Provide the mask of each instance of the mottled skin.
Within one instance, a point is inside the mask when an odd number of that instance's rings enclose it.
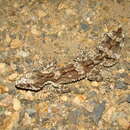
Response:
[[[82,59],[67,65],[65,67],[57,68],[52,72],[49,72],[43,73],[39,71],[35,72],[28,73],[23,77],[16,82],[16,88],[22,89],[25,90],[38,91],[42,89],[45,85],[51,84],[55,86],[55,85],[57,86],[66,84],[76,82],[83,79],[88,78],[88,75],[91,75],[91,72],[94,76],[93,69],[95,68],[110,60],[114,61],[119,58],[118,53],[119,52],[121,47],[121,42],[122,44],[123,40],[122,28],[119,27],[116,31],[113,31],[109,33],[105,33],[104,36],[104,40],[102,40],[100,44],[97,46],[95,50],[96,54],[93,59],[85,58],[87,59]],[[110,67],[113,65],[108,65],[108,64],[105,66]],[[95,75],[97,75],[96,72]]]

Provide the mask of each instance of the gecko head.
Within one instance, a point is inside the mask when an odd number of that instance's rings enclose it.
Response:
[[[39,91],[43,88],[41,88],[37,86],[32,82],[34,81],[25,77],[24,77],[20,78],[20,79],[16,81],[15,87],[18,89],[24,90],[35,91]]]
[[[109,35],[109,36],[112,40],[111,44],[114,44],[116,46],[121,45],[124,41],[124,36],[123,31],[121,27],[118,27],[117,29],[107,34]]]
[[[122,47],[124,42],[124,35],[122,31],[122,29],[123,28],[119,27],[113,31],[105,33],[104,36],[104,40],[102,42],[104,46],[102,46],[103,48],[101,50],[105,48],[103,47],[108,47],[106,48],[111,49],[117,47]]]

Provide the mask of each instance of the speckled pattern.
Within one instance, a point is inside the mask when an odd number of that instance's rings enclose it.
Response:
[[[0,130],[129,130],[130,128],[130,21],[130,0],[111,0],[107,1],[103,0],[98,1],[96,0],[33,0],[0,0]],[[43,69],[48,67],[48,64],[55,63],[57,66],[62,67],[69,63],[82,52],[89,50],[93,51],[93,50],[100,42],[103,33],[110,32],[120,26],[122,27],[125,38],[120,54],[121,56],[118,63],[110,68],[101,69],[101,73],[104,79],[104,80],[100,82],[85,80],[72,84],[66,86],[63,92],[59,92],[57,88],[59,86],[47,86],[42,90],[38,92],[23,91],[15,88],[15,82],[25,73],[29,71]],[[54,69],[50,66],[49,71]]]
[[[48,70],[50,71],[48,72],[46,68],[44,73],[43,69],[39,70],[26,73],[25,74],[25,75],[18,80],[17,79],[16,83],[15,87],[19,89],[26,90],[35,91],[39,91],[49,84],[53,86],[59,86],[59,90],[61,88],[62,91],[62,86],[65,85],[83,80],[83,79],[87,79],[91,81],[101,81],[104,79],[103,78],[100,73],[102,67],[111,67],[117,63],[118,63],[118,59],[120,58],[120,54],[119,54],[124,41],[124,37],[121,26],[118,29],[108,33],[105,33],[102,41],[101,42],[95,49],[93,47],[93,51],[89,50],[91,52],[85,52],[88,54],[83,54],[75,59],[75,62],[71,63],[70,63],[67,65],[59,68],[57,67],[51,66],[55,68],[53,71]]]

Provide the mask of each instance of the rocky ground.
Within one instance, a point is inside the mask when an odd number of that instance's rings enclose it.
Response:
[[[130,1],[128,0],[83,0],[23,0],[0,0],[0,130],[129,130],[130,128],[130,12]],[[15,83],[24,72],[31,71],[47,65],[52,61],[56,61],[59,66],[63,66],[71,61],[80,53],[81,49],[92,48],[97,45],[100,40],[103,33],[111,30],[121,25],[125,36],[124,46],[122,48],[119,63],[112,67],[104,70],[104,79],[101,83],[95,81],[91,82],[86,79],[76,83],[68,85],[71,91],[64,93],[59,93],[48,89],[38,92],[34,92],[19,90],[15,88]]]

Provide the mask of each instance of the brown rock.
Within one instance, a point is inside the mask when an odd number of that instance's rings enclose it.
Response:
[[[14,73],[10,75],[9,74],[8,79],[10,81],[15,81],[18,75],[17,73]]]
[[[37,36],[39,36],[41,34],[40,31],[39,32],[36,26],[33,26],[31,29],[31,33]]]
[[[124,79],[125,83],[130,85],[130,74]]]
[[[68,101],[68,97],[64,95],[62,97],[61,95],[61,100],[65,102]]]
[[[41,18],[47,15],[47,13],[45,11],[39,10],[38,9],[37,14],[39,17],[40,18]]]
[[[94,87],[98,87],[99,85],[99,83],[95,81],[94,81],[90,84]]]
[[[78,95],[74,97],[73,102],[74,103],[78,105],[79,105],[83,102],[85,101],[86,97],[82,95]]]
[[[19,109],[20,111],[21,105],[21,104],[19,100],[15,98],[13,100],[13,106],[14,110],[18,111]]]
[[[122,128],[127,130],[130,126],[130,122],[124,118],[119,118],[118,121],[119,124]]]
[[[10,36],[7,34],[6,37],[6,41],[9,43],[11,40]]]
[[[5,106],[6,107],[10,105],[10,103],[11,105],[13,100],[12,96],[8,95],[10,96],[5,97],[4,99],[0,101],[0,106]]]
[[[0,63],[0,74],[3,74],[9,71],[9,69],[8,65],[4,63]]]
[[[13,113],[9,116],[3,119],[3,122],[0,126],[0,130],[12,130],[13,126],[15,126],[19,118],[19,113],[17,112],[15,112]]]
[[[17,39],[16,39],[12,41],[11,44],[11,48],[18,48],[22,46],[23,44],[23,42],[21,40]]]
[[[6,92],[8,92],[9,89],[7,89],[9,88],[3,85],[0,85],[0,94],[2,94]]]
[[[113,113],[116,111],[116,107],[112,106],[112,108],[111,106],[103,116],[103,119],[106,121],[110,121]]]

